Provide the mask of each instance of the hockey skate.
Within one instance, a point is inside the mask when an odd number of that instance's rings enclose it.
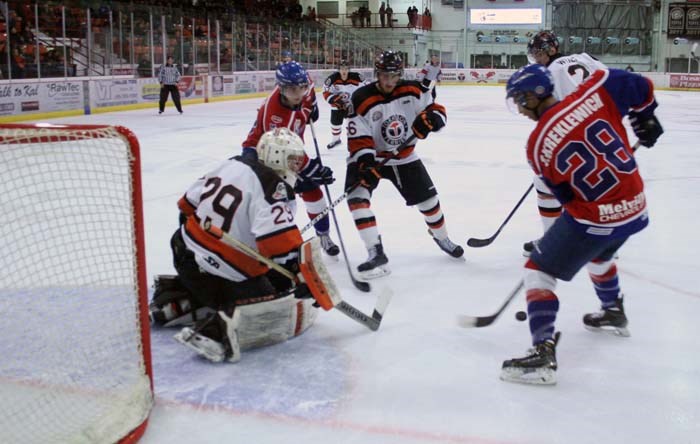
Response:
[[[556,384],[556,375],[557,365],[555,349],[560,337],[560,332],[556,332],[554,338],[545,341],[528,350],[527,356],[520,358],[516,358],[504,361],[502,367],[500,379],[504,381],[527,384],[546,385],[552,385]]]
[[[604,332],[623,337],[629,337],[630,334],[627,328],[628,321],[624,312],[623,301],[620,297],[616,302],[615,306],[607,309],[603,309],[599,312],[586,314],[583,318],[583,322],[586,329],[596,332]]]
[[[329,143],[327,145],[327,149],[331,149],[341,144],[341,139],[337,139],[333,140]]]
[[[431,236],[435,242],[440,248],[442,250],[452,257],[457,258],[462,257],[464,253],[464,249],[460,246],[454,243],[448,238],[441,240],[437,239],[433,234],[432,231],[428,230]]]
[[[178,342],[193,350],[201,356],[213,362],[220,362],[227,361],[233,363],[240,361],[240,347],[238,341],[238,336],[235,327],[240,317],[240,311],[235,311],[233,317],[229,318],[221,312],[217,312],[210,317],[197,323],[194,328],[188,327],[184,327],[181,331],[174,335],[174,339]]]
[[[359,274],[362,279],[375,279],[389,274],[390,271],[387,265],[388,263],[388,259],[383,250],[383,246],[380,238],[379,243],[373,246],[368,249],[368,260],[357,267]]]
[[[328,232],[324,233],[319,233],[317,232],[322,248],[327,255],[334,257],[338,255],[340,251],[339,247],[332,241]]]

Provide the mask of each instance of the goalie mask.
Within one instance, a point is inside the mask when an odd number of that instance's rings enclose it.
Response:
[[[283,180],[293,187],[297,178],[297,174],[302,168],[305,159],[304,144],[300,137],[287,128],[284,127],[280,128],[276,128],[263,134],[256,147],[258,156],[260,162],[277,172]]]

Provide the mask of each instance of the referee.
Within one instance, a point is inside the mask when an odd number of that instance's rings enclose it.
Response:
[[[173,56],[167,57],[165,66],[161,66],[158,77],[161,87],[160,91],[159,114],[163,113],[168,96],[171,92],[174,104],[181,115],[183,113],[180,101],[180,96],[177,84],[179,81],[181,76],[177,68],[173,64]]]

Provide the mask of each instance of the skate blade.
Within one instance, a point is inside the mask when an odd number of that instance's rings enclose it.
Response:
[[[522,252],[522,256],[528,258],[531,256],[531,252],[527,251],[528,250],[523,250]]]
[[[363,271],[358,272],[358,277],[362,280],[367,280],[376,279],[390,274],[391,273],[390,269],[386,266],[380,266],[371,270]]]
[[[610,326],[600,327],[595,327],[584,324],[584,327],[588,330],[592,332],[599,333],[603,333],[610,334],[615,336],[624,337],[630,337],[629,330],[625,327],[614,327]]]
[[[222,347],[214,342],[197,334],[190,328],[186,327],[172,337],[178,342],[194,351],[199,355],[213,362],[223,362],[225,355]]]
[[[509,382],[532,385],[556,385],[556,371],[552,369],[537,369],[533,370],[513,369],[502,369],[500,379],[504,381]]]

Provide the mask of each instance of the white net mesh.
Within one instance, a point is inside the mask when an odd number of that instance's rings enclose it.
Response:
[[[4,332],[0,347],[0,443],[107,443],[119,441],[147,418],[152,399],[141,333],[134,206],[132,199],[132,154],[129,142],[113,126],[96,129],[0,128],[0,208],[4,216],[0,225],[0,323]]]

